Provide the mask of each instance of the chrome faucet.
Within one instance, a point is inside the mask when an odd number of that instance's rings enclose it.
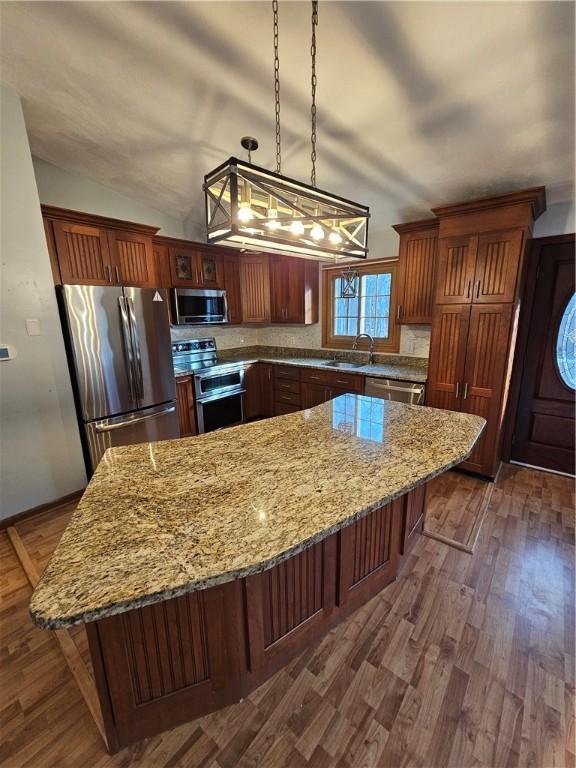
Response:
[[[366,333],[359,333],[356,337],[352,345],[352,349],[355,350],[357,349],[359,339],[363,338],[367,338],[369,341],[369,350],[368,365],[372,365],[374,361],[374,339],[370,334]]]

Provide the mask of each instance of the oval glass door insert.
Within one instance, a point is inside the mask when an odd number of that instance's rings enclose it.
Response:
[[[572,389],[576,389],[576,293],[569,300],[563,313],[559,327],[556,344],[556,362],[560,377],[564,384]]]

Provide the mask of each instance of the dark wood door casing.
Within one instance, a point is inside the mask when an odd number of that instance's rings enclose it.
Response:
[[[526,300],[521,315],[519,348],[521,353],[515,372],[514,388],[518,393],[518,400],[511,419],[513,437],[509,456],[515,461],[571,474],[575,473],[575,415],[574,392],[561,378],[556,360],[556,341],[564,310],[575,291],[574,260],[576,236],[572,234],[538,239],[532,242]]]

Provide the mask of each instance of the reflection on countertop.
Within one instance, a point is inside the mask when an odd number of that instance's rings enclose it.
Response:
[[[31,612],[36,624],[50,628],[70,626],[261,572],[467,458],[486,423],[477,416],[347,394],[314,408],[191,438],[113,448],[106,452],[32,597]]]

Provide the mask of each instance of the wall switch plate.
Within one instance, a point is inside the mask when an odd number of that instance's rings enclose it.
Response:
[[[26,319],[25,323],[27,332],[29,336],[37,336],[41,335],[40,320],[33,318],[29,319]]]

